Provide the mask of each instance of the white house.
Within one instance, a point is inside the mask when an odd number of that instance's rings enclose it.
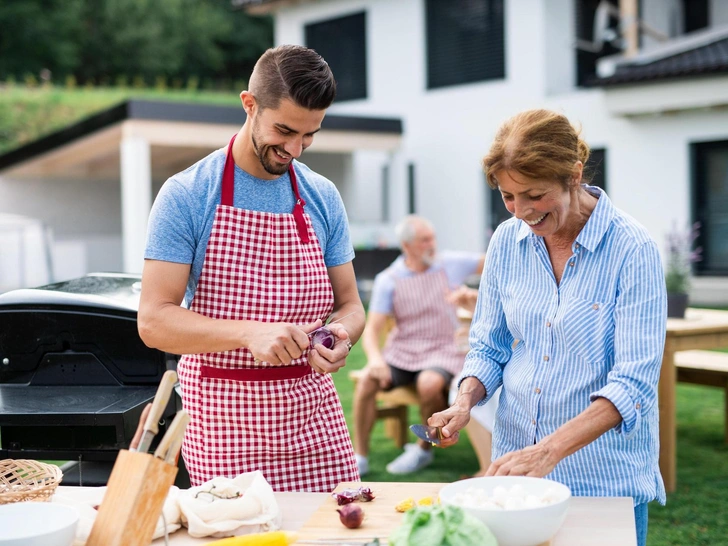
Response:
[[[137,100],[127,101],[0,156],[0,291],[72,278],[94,271],[141,273],[148,215],[154,197],[165,180],[226,143],[245,121],[245,113],[233,94],[230,107]],[[355,182],[351,177],[351,158],[354,151],[387,158],[401,146],[401,120],[331,114],[325,119],[317,136],[315,151],[307,152],[307,161],[313,169],[327,172],[335,180],[345,200],[356,202]],[[3,213],[21,214],[37,220],[22,225],[43,226],[43,238],[19,233],[19,222],[3,222]],[[371,256],[361,251],[360,268],[371,269]]]
[[[297,43],[313,47],[327,59],[339,81],[339,98],[330,110],[331,114],[402,119],[403,130],[400,148],[389,154],[354,151],[351,160],[353,186],[345,197],[355,235],[360,242],[370,235],[371,243],[410,210],[431,218],[437,226],[442,247],[483,250],[489,230],[501,219],[504,210],[499,197],[486,186],[479,163],[501,121],[524,108],[544,107],[561,111],[583,127],[583,135],[595,151],[596,182],[604,186],[616,205],[640,220],[660,244],[674,223],[683,228],[700,220],[704,260],[697,264],[692,300],[704,304],[728,304],[728,0],[613,0],[614,6],[596,0],[233,0],[234,4],[251,12],[274,14],[276,43]],[[323,161],[317,167],[336,180]]]

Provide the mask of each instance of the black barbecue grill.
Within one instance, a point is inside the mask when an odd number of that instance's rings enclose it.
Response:
[[[96,463],[97,477],[87,472],[84,485],[104,483],[119,449],[128,447],[136,429],[142,409],[152,400],[164,371],[177,365],[173,356],[145,346],[137,332],[137,314],[140,286],[140,276],[120,274],[92,274],[81,278],[32,289],[16,290],[0,295],[0,458],[48,459]],[[173,396],[162,417],[167,423],[179,406],[179,398]],[[156,441],[166,430],[162,422]]]

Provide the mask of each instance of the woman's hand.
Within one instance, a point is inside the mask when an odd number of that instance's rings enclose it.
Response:
[[[449,447],[457,443],[459,439],[459,431],[466,426],[470,419],[470,408],[456,400],[454,404],[444,411],[433,414],[427,421],[428,425],[432,426],[441,427],[442,437],[440,447]]]
[[[323,374],[336,372],[346,364],[345,360],[349,353],[351,348],[351,341],[345,327],[339,323],[330,323],[326,326],[337,339],[332,348],[328,349],[321,344],[317,344],[312,347],[308,354],[308,361],[312,368],[319,373]]]
[[[536,444],[520,450],[509,453],[492,462],[485,475],[488,476],[520,476],[543,477],[550,473],[559,461],[558,457],[542,444]]]

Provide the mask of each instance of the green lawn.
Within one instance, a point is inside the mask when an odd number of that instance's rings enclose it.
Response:
[[[723,419],[724,395],[720,389],[680,384],[677,393],[678,415],[678,490],[669,496],[665,508],[653,502],[649,507],[650,521],[648,546],[715,546],[728,544],[728,448],[723,441]],[[364,478],[368,481],[396,481],[451,482],[476,471],[479,466],[465,434],[457,447],[437,451],[434,464],[413,476],[393,476],[384,471],[385,465],[400,453],[392,441],[384,436],[383,425],[380,420],[374,429],[370,459],[371,472]],[[347,376],[347,370],[361,368],[366,361],[360,346],[355,345],[348,366],[334,377],[351,431],[352,428],[352,385]],[[417,422],[418,416],[411,408],[410,421]]]
[[[62,87],[44,87],[28,88],[24,86],[0,87],[0,154],[53,132],[62,129],[75,122],[131,98],[170,101],[197,102],[211,104],[233,106],[240,105],[236,92],[197,91],[166,89],[106,88],[79,88],[70,90]]]

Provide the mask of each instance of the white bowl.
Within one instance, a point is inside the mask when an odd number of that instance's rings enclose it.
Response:
[[[46,502],[20,502],[12,504],[0,505],[0,546],[69,546],[73,543],[79,518],[78,512],[75,508],[65,505]]]
[[[497,539],[499,546],[536,546],[550,540],[557,532],[565,519],[571,495],[570,489],[564,485],[553,481],[540,478],[503,476],[466,479],[449,484],[441,489],[439,495],[441,503],[458,506],[485,523]],[[524,495],[531,495],[541,498],[548,493],[552,500],[550,504],[530,508],[504,509],[495,506],[488,508],[464,501],[463,496],[473,498],[472,493],[465,493],[469,490],[481,491],[485,497],[493,497],[495,488],[499,487],[511,491],[512,486],[517,486]],[[501,501],[503,490],[499,489]]]

